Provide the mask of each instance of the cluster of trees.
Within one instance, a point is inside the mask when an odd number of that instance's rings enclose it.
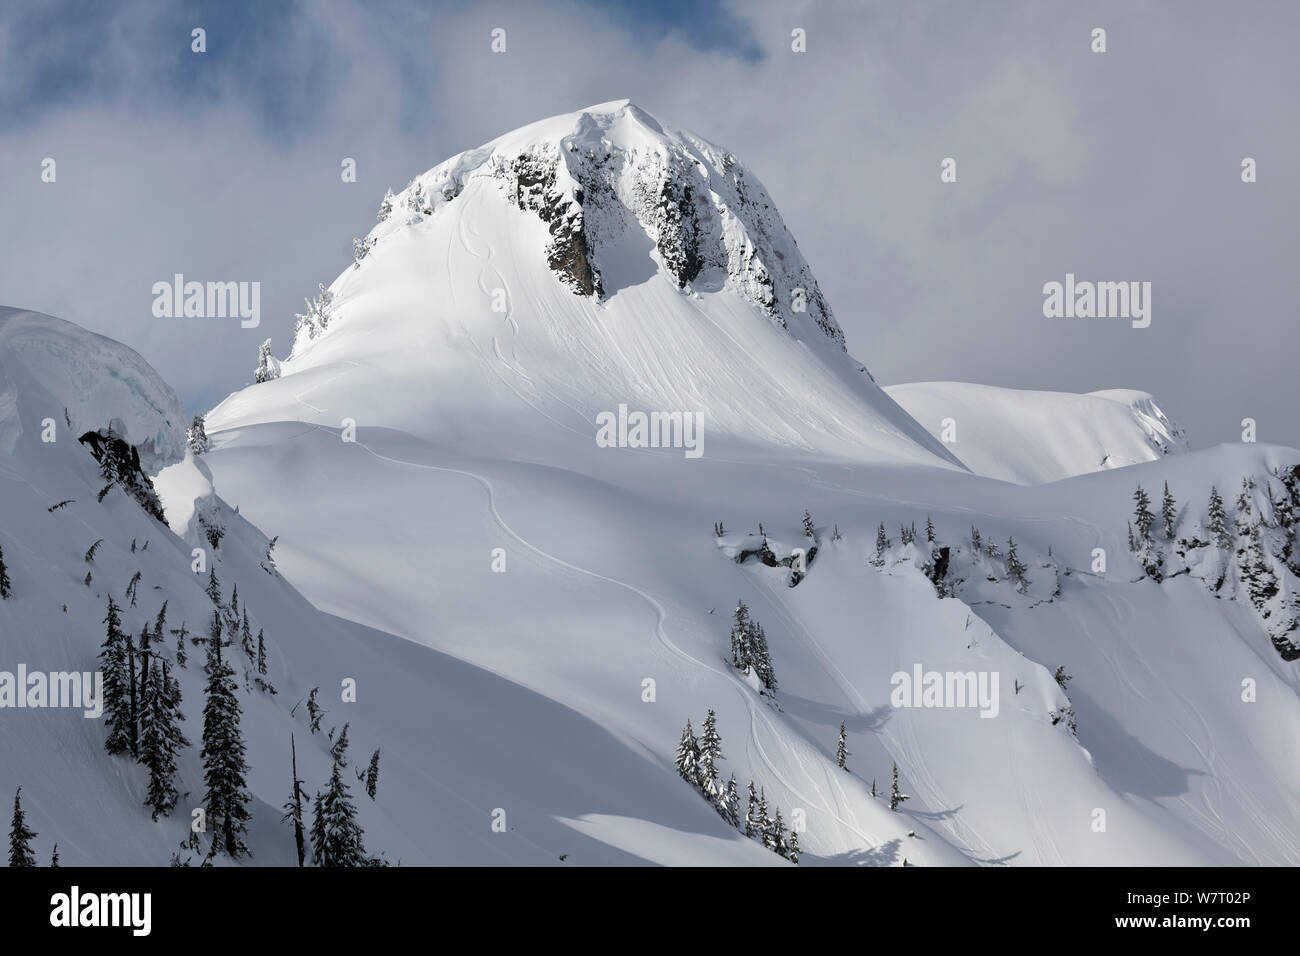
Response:
[[[679,775],[709,800],[723,819],[734,828],[741,829],[742,823],[739,813],[740,797],[734,773],[725,785],[721,785],[717,764],[723,758],[720,735],[717,730],[715,712],[710,708],[704,722],[702,736],[696,738],[689,717],[680,739],[675,762]],[[748,804],[743,823],[744,832],[747,837],[758,840],[767,848],[798,865],[800,852],[797,831],[791,829],[787,837],[785,824],[779,808],[770,816],[764,790],[756,790],[754,782],[748,784]]]
[[[33,840],[39,835],[27,825],[25,812],[21,805],[21,786],[16,790],[9,838],[9,867],[33,867],[37,866],[32,844]],[[60,866],[57,842],[52,849],[50,867]]]
[[[103,677],[103,706],[107,734],[104,747],[109,754],[128,754],[143,765],[149,773],[145,805],[150,807],[153,819],[170,814],[177,802],[177,754],[190,743],[179,726],[184,720],[181,689],[168,660],[159,653],[166,627],[167,602],[163,604],[152,628],[143,626],[137,645],[131,634],[122,628],[121,610],[110,595],[105,619],[106,635],[97,661]]]
[[[749,610],[741,599],[734,613],[734,622],[730,633],[732,665],[743,671],[753,671],[768,693],[775,694],[778,686],[765,633],[760,623],[750,617]]]
[[[970,545],[973,556],[982,553],[990,560],[1002,560],[1005,566],[1007,578],[1020,593],[1026,593],[1031,582],[1028,576],[1028,568],[1019,557],[1018,550],[1013,538],[1009,536],[1005,554],[992,539],[984,539],[977,526],[971,525]]]
[[[304,299],[307,309],[306,314],[295,314],[295,338],[305,328],[309,338],[314,339],[317,335],[326,330],[331,320],[335,317],[334,308],[334,293],[322,284],[318,284],[318,297],[314,300]]]
[[[269,337],[259,346],[258,355],[258,363],[255,373],[255,383],[259,384],[277,379],[281,376],[280,362],[272,356],[272,341]]]
[[[1208,541],[1193,533],[1189,539],[1177,537],[1179,507],[1165,482],[1159,515],[1154,512],[1150,495],[1139,485],[1134,493],[1134,514],[1128,525],[1128,545],[1145,575],[1159,582],[1171,574],[1185,573],[1187,569],[1171,570],[1175,558],[1186,558],[1189,551],[1212,547],[1220,553],[1217,579],[1204,581],[1215,592],[1223,591],[1234,563],[1241,591],[1257,610],[1274,645],[1285,660],[1300,659],[1300,643],[1290,636],[1300,627],[1300,602],[1294,597],[1280,609],[1269,605],[1283,590],[1282,568],[1300,577],[1300,551],[1296,543],[1300,528],[1300,466],[1275,470],[1267,479],[1268,506],[1256,508],[1257,482],[1251,477],[1244,477],[1232,513],[1215,485],[1210,490],[1203,528]]]

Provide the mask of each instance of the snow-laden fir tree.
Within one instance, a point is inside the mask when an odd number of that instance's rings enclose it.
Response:
[[[783,857],[787,856],[788,850],[784,821],[781,812],[777,807],[773,820],[773,833],[774,843],[773,850],[779,855]]]
[[[9,599],[11,592],[11,583],[4,560],[3,549],[0,547],[0,599]]]
[[[1151,505],[1149,497],[1143,488],[1139,485],[1134,493],[1135,509],[1134,525],[1138,534],[1140,543],[1150,544],[1152,540],[1152,529],[1154,522],[1154,515],[1151,510]]]
[[[752,838],[761,835],[761,818],[758,807],[758,794],[754,783],[750,780],[747,790],[748,801],[746,813],[744,830],[746,837]]]
[[[242,622],[240,628],[241,647],[251,662],[255,657],[255,650],[247,610],[246,602],[242,612]]]
[[[1212,486],[1209,500],[1207,529],[1214,539],[1216,547],[1222,550],[1231,550],[1233,543],[1232,534],[1229,528],[1227,516],[1222,499],[1218,492],[1216,487]]]
[[[797,831],[791,828],[788,847],[788,858],[792,864],[798,865],[801,852],[798,839]]]
[[[187,432],[187,444],[190,451],[195,455],[201,455],[211,449],[211,442],[206,432],[204,415],[195,415]]]
[[[149,772],[145,805],[150,807],[152,818],[156,821],[159,815],[168,816],[177,803],[178,795],[175,780],[177,771],[176,756],[180,749],[190,745],[178,724],[185,719],[180,709],[181,693],[178,682],[169,675],[165,661],[160,663],[155,657],[147,693],[143,701],[142,722],[141,761]]]
[[[348,726],[346,722],[341,733],[331,748],[332,766],[331,775],[324,792],[316,795],[313,806],[312,843],[314,865],[321,867],[357,867],[367,864],[363,830],[356,820],[356,809],[342,771],[347,765],[346,755]]]
[[[739,812],[740,798],[734,773],[732,773],[726,786],[720,791],[716,804],[719,813],[725,821],[733,827],[739,827]]]
[[[386,221],[389,217],[394,207],[394,197],[390,189],[387,189],[381,203],[377,216],[377,221],[382,222]]]
[[[699,744],[693,732],[689,717],[683,730],[676,756],[676,765],[679,776],[693,784],[698,784]]]
[[[751,655],[748,645],[750,626],[749,611],[743,600],[739,600],[734,613],[734,622],[730,633],[732,662],[734,667],[741,668],[745,665],[741,661],[748,661]]]
[[[976,526],[972,525],[971,528],[971,546],[973,554],[977,554],[980,552],[982,545],[980,532]]]
[[[1162,529],[1166,540],[1172,540],[1175,532],[1177,515],[1176,503],[1169,488],[1167,479],[1164,484],[1164,489],[1162,499]]]
[[[1257,523],[1251,526],[1246,538],[1245,546],[1239,560],[1242,580],[1255,607],[1262,610],[1265,603],[1279,593],[1278,580],[1270,562],[1266,558],[1266,553],[1260,527]]]
[[[296,764],[296,747],[293,734],[291,732],[291,776],[292,782],[291,795],[282,808],[285,812],[281,822],[291,822],[294,829],[298,866],[303,868],[305,861],[305,844],[303,820],[303,801],[305,794],[303,788],[303,781],[297,777]]]
[[[774,822],[769,815],[764,788],[760,788],[760,793],[758,809],[759,826],[763,845],[769,849],[775,849],[776,843],[774,828]]]
[[[871,562],[875,567],[880,568],[885,565],[885,554],[890,546],[889,540],[886,534],[884,523],[881,522],[877,531],[875,555]]]
[[[255,383],[259,384],[278,379],[281,373],[280,364],[272,354],[272,341],[269,337],[259,346],[258,355],[258,363],[255,373]]]
[[[365,775],[365,790],[369,798],[373,801],[376,796],[377,782],[379,773],[380,749],[377,748],[373,753],[370,759]]]
[[[259,628],[256,644],[257,644],[256,665],[259,675],[265,676],[267,673],[267,664],[264,639],[263,630]]]
[[[804,514],[802,523],[805,536],[809,538],[815,538],[815,531],[813,521],[809,512],[806,510]]]
[[[107,614],[102,623],[106,623],[106,634],[98,659],[98,667],[103,679],[102,697],[104,722],[108,730],[104,748],[110,754],[121,754],[130,751],[132,732],[130,697],[131,691],[127,663],[126,636],[121,627],[120,610],[109,595]]]
[[[207,595],[215,606],[220,607],[222,603],[220,584],[215,571],[215,567],[211,567],[209,571],[209,578],[205,590]]]
[[[836,757],[837,766],[847,771],[846,760],[849,753],[846,746],[846,726],[842,720],[837,746]]]
[[[411,221],[418,221],[419,217],[426,211],[425,202],[422,185],[417,179],[408,189],[407,207],[411,215]]]
[[[354,267],[359,267],[362,261],[369,253],[373,247],[375,239],[368,238],[353,238]]]
[[[1254,523],[1253,514],[1253,495],[1254,485],[1253,480],[1243,477],[1241,490],[1236,504],[1235,527],[1237,535],[1243,535],[1247,533]]]
[[[204,667],[205,674],[211,677],[211,668],[213,664],[213,658],[211,652],[211,647],[221,645],[223,638],[223,627],[219,610],[214,609],[207,642],[209,650]]]
[[[35,857],[31,847],[31,842],[38,834],[27,826],[24,812],[21,806],[21,786],[15,793],[14,807],[9,838],[9,867],[36,867]]]
[[[247,772],[246,750],[240,726],[241,714],[233,671],[225,661],[222,652],[222,642],[219,635],[208,643],[208,672],[201,755],[205,772],[205,794],[203,804],[206,809],[208,826],[213,835],[210,856],[222,851],[233,858],[250,853],[244,840],[247,830],[249,796],[245,776]]]
[[[926,526],[926,534],[927,542],[932,544],[936,541],[935,529],[930,515],[927,513]]]
[[[1019,592],[1026,593],[1030,582],[1027,576],[1027,567],[1019,560],[1013,538],[1009,538],[1006,559],[1006,564],[1008,577],[1014,584]]]
[[[901,803],[909,799],[908,795],[902,793],[899,786],[897,762],[893,763],[893,776],[890,799],[890,811],[896,811]]]
[[[699,752],[697,762],[697,784],[706,796],[713,797],[718,793],[719,787],[717,761],[723,759],[720,736],[716,727],[716,716],[714,710],[709,709],[705,719],[699,744]]]

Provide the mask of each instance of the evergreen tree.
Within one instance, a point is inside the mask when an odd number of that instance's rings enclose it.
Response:
[[[214,608],[212,622],[211,620],[207,641],[208,651],[204,666],[205,674],[211,677],[211,669],[214,659],[211,652],[212,646],[221,646],[223,639],[223,627],[219,610]]]
[[[977,554],[980,552],[982,545],[980,532],[976,526],[972,525],[971,528],[971,546],[973,554]]]
[[[130,692],[127,668],[126,636],[121,629],[120,611],[110,594],[108,601],[107,617],[102,621],[107,625],[105,641],[101,645],[98,665],[103,678],[103,688],[102,692],[105,721],[108,731],[104,749],[110,754],[121,754],[129,751],[131,744],[131,713],[129,699]]]
[[[1009,538],[1006,562],[1008,576],[1021,594],[1026,592],[1030,582],[1026,575],[1027,567],[1019,560],[1013,538]]]
[[[1243,477],[1242,484],[1242,489],[1237,500],[1235,522],[1237,535],[1241,535],[1247,533],[1253,522],[1253,509],[1252,496],[1254,485],[1252,480]]]
[[[129,632],[125,636],[126,646],[128,689],[130,751],[134,758],[139,759],[139,705],[137,688],[136,652],[134,642]]]
[[[797,831],[791,828],[788,849],[788,858],[794,865],[798,865],[801,851],[799,845]]]
[[[698,784],[698,770],[699,748],[698,742],[693,733],[689,717],[682,733],[676,757],[676,764],[679,775],[684,779],[694,784]]]
[[[142,577],[142,572],[137,570],[130,580],[124,595],[129,598],[131,607],[136,607],[138,585]]]
[[[927,542],[932,544],[936,541],[935,529],[932,521],[930,515],[927,514],[926,525],[926,534]]]
[[[1127,534],[1128,547],[1130,552],[1136,552],[1137,546],[1131,521],[1126,523],[1128,527]]]
[[[249,795],[246,788],[246,750],[240,727],[241,714],[233,671],[222,657],[222,643],[219,634],[208,648],[208,675],[201,755],[205,771],[206,792],[204,798],[208,824],[213,834],[211,853],[224,852],[233,858],[250,853],[244,841],[247,829]]]
[[[802,523],[805,536],[809,538],[815,538],[815,531],[813,522],[810,513],[806,510],[804,514]]]
[[[345,724],[342,732],[331,749],[332,771],[324,793],[317,793],[313,806],[314,816],[312,830],[313,864],[322,867],[353,867],[365,865],[367,861],[363,839],[363,830],[356,821],[356,814],[349,788],[341,772],[347,765],[346,754],[348,725]]]
[[[896,811],[901,803],[909,799],[909,796],[902,793],[899,786],[897,765],[895,761],[893,765],[893,779],[891,788],[890,805],[891,811]]]
[[[377,221],[382,222],[386,221],[389,217],[394,207],[394,197],[390,189],[386,190],[377,215]]]
[[[746,667],[750,656],[748,644],[750,625],[749,611],[742,599],[735,610],[734,621],[730,636],[733,666],[740,668]]]
[[[836,758],[837,766],[847,771],[846,760],[849,753],[846,747],[846,729],[845,724],[842,720],[837,746]]]
[[[255,384],[259,384],[274,380],[280,377],[280,370],[279,363],[272,354],[272,341],[269,337],[259,346],[258,355],[258,364],[255,370]]]
[[[706,796],[713,797],[718,793],[718,773],[715,762],[723,758],[720,736],[716,728],[716,714],[711,708],[707,713],[699,746],[697,778],[699,786]]]
[[[1135,509],[1135,517],[1134,524],[1141,542],[1149,545],[1152,541],[1152,529],[1154,522],[1154,516],[1152,512],[1149,497],[1143,488],[1139,485],[1134,493]]]
[[[291,732],[291,764],[292,786],[290,798],[281,808],[286,810],[281,822],[292,822],[294,829],[298,866],[303,868],[305,861],[305,844],[303,822],[303,781],[297,777],[296,766],[296,746]]]
[[[725,821],[733,827],[739,827],[739,809],[740,799],[734,773],[730,777],[726,787],[720,791],[717,802],[718,811]]]
[[[259,629],[257,640],[257,652],[256,663],[258,674],[265,676],[267,673],[267,664],[264,640],[263,630]]]
[[[748,802],[746,811],[744,832],[746,837],[753,838],[761,833],[761,818],[758,812],[758,796],[754,783],[750,781],[747,788]]]
[[[760,788],[760,794],[758,810],[758,814],[762,843],[767,849],[775,849],[776,843],[774,828],[774,822],[769,815],[765,794],[765,789]]]
[[[194,415],[190,429],[187,433],[187,443],[190,451],[196,456],[211,450],[211,442],[206,433],[204,415]]]
[[[1162,500],[1162,523],[1164,535],[1167,540],[1173,540],[1176,526],[1177,510],[1175,501],[1170,491],[1167,480],[1164,484],[1164,490]]]
[[[178,791],[175,785],[177,752],[189,744],[178,724],[185,719],[180,709],[181,693],[178,682],[169,675],[165,661],[160,664],[156,658],[152,665],[152,677],[144,704],[142,719],[141,761],[149,771],[149,779],[145,804],[151,808],[153,819],[170,814],[177,802]]]
[[[788,850],[785,832],[785,827],[781,812],[777,807],[773,821],[773,850],[779,855],[783,857],[787,856]]]
[[[208,583],[206,587],[206,592],[215,607],[220,607],[222,603],[221,596],[221,588],[215,572],[215,567],[211,567],[210,570]]]
[[[11,594],[11,583],[5,563],[2,548],[0,548],[0,599],[8,599]]]
[[[188,657],[185,647],[185,639],[188,635],[188,631],[183,621],[181,627],[177,629],[172,629],[171,633],[176,634],[176,649],[175,658],[177,665],[183,668],[187,666]]]
[[[319,732],[321,719],[326,712],[317,704],[316,699],[319,687],[314,687],[310,692],[307,701],[307,707],[309,718],[309,724],[311,732],[315,733]]]
[[[885,554],[890,546],[890,542],[886,534],[883,522],[881,522],[878,528],[876,542],[876,548],[875,555],[872,561],[873,566],[879,568],[885,566]]]
[[[15,793],[14,809],[11,826],[10,837],[9,867],[32,867],[36,865],[34,854],[31,848],[31,841],[38,835],[26,825],[25,814],[21,806],[21,786]]]
[[[1278,580],[1266,555],[1259,525],[1252,525],[1247,535],[1247,540],[1241,565],[1241,576],[1252,602],[1256,608],[1262,609],[1266,602],[1278,594],[1279,590]]]
[[[53,868],[57,868],[60,866],[57,841],[53,846],[50,867]]]
[[[365,790],[369,798],[373,801],[376,795],[377,782],[379,773],[380,749],[377,748],[373,753],[368,765],[365,776]]]
[[[754,672],[766,690],[771,694],[775,694],[777,687],[777,680],[775,676],[767,641],[761,624],[753,622],[750,633],[750,643],[752,650]]]
[[[247,605],[245,604],[242,614],[242,621],[240,631],[241,645],[247,656],[250,660],[254,660],[255,652],[252,641],[253,641],[247,611]]]

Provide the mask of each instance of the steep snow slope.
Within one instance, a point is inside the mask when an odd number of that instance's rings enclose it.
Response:
[[[123,608],[123,626],[134,635],[155,621],[165,601],[169,635],[153,652],[167,660],[182,685],[187,747],[179,761],[180,806],[154,823],[144,805],[146,772],[133,760],[104,753],[105,723],[71,709],[0,707],[0,794],[21,788],[39,862],[46,863],[55,842],[65,865],[165,865],[188,834],[191,810],[202,801],[203,646],[186,639],[187,667],[176,666],[176,627],[203,637],[215,609],[192,565],[194,548],[204,548],[228,600],[235,585],[254,632],[264,630],[274,695],[257,689],[251,663],[235,644],[243,731],[248,748],[252,864],[294,865],[293,833],[279,821],[290,791],[289,736],[296,734],[298,769],[310,795],[328,779],[328,739],[309,731],[301,699],[320,686],[325,730],[350,722],[351,766],[363,768],[374,748],[383,748],[375,803],[352,781],[368,850],[392,862],[560,865],[561,853],[577,864],[687,863],[702,859],[755,866],[781,862],[723,825],[715,812],[671,776],[671,762],[656,752],[632,747],[569,707],[440,653],[319,612],[281,577],[264,569],[267,538],[212,494],[206,464],[183,455],[182,415],[171,391],[131,350],[47,316],[0,308],[0,360],[6,429],[16,438],[0,452],[0,547],[13,587],[0,604],[0,684],[25,665],[28,673],[95,670],[109,595]],[[171,464],[161,489],[184,534],[179,537],[118,486],[96,501],[105,480],[88,448],[76,440],[83,431],[112,430]],[[357,702],[343,703],[339,688],[346,677],[356,681]],[[507,832],[492,831],[492,812],[506,810]],[[619,815],[656,825],[618,826]],[[214,549],[204,528],[225,531]],[[136,602],[125,593],[137,570]],[[91,544],[103,539],[91,562],[84,558]]]
[[[574,709],[629,751],[665,765],[687,720],[716,709],[728,774],[761,785],[788,821],[798,811],[806,863],[1114,864],[1300,862],[1300,762],[1296,762],[1297,664],[1281,659],[1253,608],[1183,579],[1147,581],[1124,544],[1134,483],[1157,489],[1168,474],[1189,519],[1210,491],[1300,460],[1294,451],[1243,446],[1162,458],[1141,442],[1133,411],[1113,399],[1074,396],[1058,413],[1102,422],[1079,426],[1088,442],[1115,434],[1138,467],[1025,489],[964,471],[845,354],[827,305],[786,312],[780,290],[816,287],[765,196],[752,208],[736,201],[735,159],[618,102],[533,125],[420,176],[416,213],[399,197],[366,257],[332,283],[333,301],[306,321],[280,378],[231,395],[207,419],[217,446],[204,458],[224,496],[273,535],[282,572],[321,609],[436,649]],[[707,411],[703,456],[690,459],[679,449],[598,446],[596,416],[621,404],[648,411]],[[656,844],[673,831],[704,860],[714,860],[711,842],[683,835],[656,792],[630,810],[615,803],[573,827],[615,846]],[[999,677],[989,710],[894,706],[892,679],[915,669]],[[780,686],[773,700],[730,664],[728,631],[737,596],[765,626]],[[736,559],[762,545],[761,522],[775,562],[815,543],[819,551],[795,588],[790,568]],[[971,525],[1004,550],[1013,537],[1030,583],[1012,586],[1006,557],[969,547]],[[944,600],[927,578],[936,560],[923,538],[927,514],[950,553]],[[990,463],[1016,459],[1024,427],[1004,436],[976,431]],[[1088,445],[1054,450],[1060,474],[1097,469]],[[887,797],[894,763],[909,799],[891,814]],[[849,734],[848,773],[833,762],[840,723]],[[687,186],[712,194],[683,219]],[[676,206],[637,204],[648,183]],[[1260,687],[1255,703],[1240,701],[1245,676]],[[904,546],[898,528],[914,523],[922,538]],[[892,540],[874,565],[878,524]],[[805,508],[815,517],[813,542],[799,527]],[[772,310],[766,307],[760,274],[772,276]],[[583,792],[566,763],[560,787]],[[1062,664],[1075,678],[1063,688],[1052,676]],[[665,783],[690,794],[667,766]]]
[[[1037,484],[1098,470],[1116,468],[1157,459],[1160,455],[1186,449],[1186,439],[1147,393],[1128,390],[1099,391],[1082,395],[950,382],[924,382],[886,387],[884,391],[937,438],[942,438],[946,427],[956,438],[947,445],[968,468],[981,475],[1022,484]]]

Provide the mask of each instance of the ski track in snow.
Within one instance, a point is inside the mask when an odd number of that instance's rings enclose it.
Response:
[[[516,532],[501,515],[497,507],[495,489],[490,480],[478,473],[455,468],[414,462],[385,455],[358,441],[357,445],[379,460],[401,466],[462,476],[477,482],[487,494],[489,512],[503,532],[522,546],[545,560],[565,569],[624,589],[638,596],[651,606],[656,615],[656,636],[668,651],[688,663],[726,679],[741,696],[750,714],[751,722],[749,743],[765,767],[794,796],[813,809],[819,810],[865,841],[869,849],[881,845],[878,837],[864,831],[856,821],[847,820],[838,813],[833,799],[825,799],[826,795],[806,771],[804,775],[823,799],[817,800],[810,798],[779,769],[763,747],[759,734],[760,728],[772,736],[777,736],[769,719],[755,701],[751,689],[737,677],[696,658],[669,638],[665,630],[666,611],[660,602],[647,592],[633,584],[575,565],[533,544]],[[802,764],[798,755],[791,752],[794,759]]]

